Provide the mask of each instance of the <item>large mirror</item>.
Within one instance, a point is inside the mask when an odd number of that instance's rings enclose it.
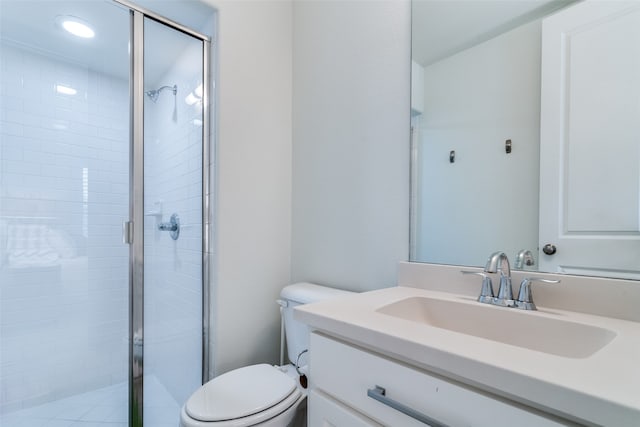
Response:
[[[607,2],[594,0],[570,1],[414,0],[412,9],[412,157],[411,261],[481,267],[492,252],[505,251],[514,268],[573,274],[640,279],[640,1]]]

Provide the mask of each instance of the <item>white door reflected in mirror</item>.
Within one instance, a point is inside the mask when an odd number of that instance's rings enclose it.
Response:
[[[640,3],[596,2],[586,1],[543,20],[541,117],[540,198],[540,246],[552,240],[557,248],[556,254],[540,254],[540,268],[546,271],[640,279],[640,103]]]

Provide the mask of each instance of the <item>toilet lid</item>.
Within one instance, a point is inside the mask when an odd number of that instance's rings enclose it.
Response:
[[[208,382],[199,389],[190,397],[185,406],[185,410],[191,418],[202,421],[219,421],[230,420],[251,415],[268,409],[282,401],[296,389],[296,385],[293,379],[268,364],[260,364],[240,368],[226,373]]]

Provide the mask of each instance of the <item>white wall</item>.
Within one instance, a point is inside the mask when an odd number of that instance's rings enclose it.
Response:
[[[282,287],[290,283],[291,211],[291,100],[292,94],[291,1],[229,1],[206,0],[217,9],[219,30],[213,48],[218,59],[218,74],[216,80],[218,119],[215,229],[213,235],[217,264],[214,268],[214,310],[212,322],[212,342],[215,373],[219,374],[233,368],[252,363],[278,361],[279,337],[279,311],[275,301]]]
[[[538,229],[538,187],[540,92],[540,21],[536,21],[445,59],[425,68],[425,107],[418,129],[419,151],[416,260],[450,264],[479,265],[495,250],[503,250],[512,258],[521,249],[529,249],[536,254]],[[505,142],[511,138],[513,146],[511,154],[505,154]],[[455,163],[449,163],[450,150],[456,151]]]
[[[347,289],[363,291],[395,285],[397,262],[408,259],[409,212],[410,34],[410,3],[406,1],[294,1],[293,55],[294,59],[293,102],[293,204],[292,281],[305,280]]]
[[[218,117],[215,233],[216,256],[213,330],[213,357],[216,374],[250,363],[278,360],[279,316],[275,301],[281,288],[292,281],[307,280],[361,291],[395,284],[397,261],[408,259],[408,161],[409,127],[410,7],[408,2],[294,2],[282,1],[257,1],[241,2],[208,0],[219,12],[216,54],[218,59],[217,98]],[[292,127],[296,137],[292,153]],[[292,184],[294,201],[292,225]]]

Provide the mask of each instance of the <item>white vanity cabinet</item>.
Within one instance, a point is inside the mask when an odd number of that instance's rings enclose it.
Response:
[[[399,362],[329,337],[315,331],[311,336],[310,353],[310,371],[312,380],[309,404],[309,427],[346,427],[383,425],[392,427],[433,426],[488,426],[495,427],[506,426],[533,427],[564,426],[572,424],[515,403],[493,397]],[[386,404],[367,394],[371,394],[379,398],[382,392],[380,388],[384,388],[383,400],[391,399]],[[413,411],[412,416],[404,413]],[[415,418],[424,417],[422,422]]]

